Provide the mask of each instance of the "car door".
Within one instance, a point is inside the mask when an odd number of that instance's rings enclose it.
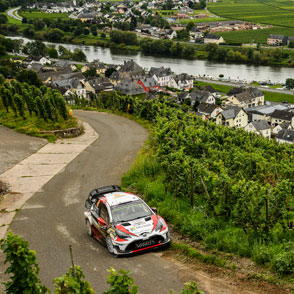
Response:
[[[98,206],[98,217],[97,221],[98,225],[98,229],[100,233],[103,237],[103,239],[105,239],[107,234],[107,231],[109,227],[109,220],[110,220],[108,211],[106,206],[103,202],[99,201]]]

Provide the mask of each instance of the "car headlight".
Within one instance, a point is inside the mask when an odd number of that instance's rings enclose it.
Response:
[[[130,235],[121,231],[117,229],[115,230],[118,237],[122,239],[126,239],[130,237]]]
[[[156,226],[155,231],[161,231],[162,229],[165,225],[164,221],[160,218],[159,218]]]

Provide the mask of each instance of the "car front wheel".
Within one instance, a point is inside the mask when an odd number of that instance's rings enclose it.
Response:
[[[107,234],[106,240],[106,244],[108,252],[114,255],[115,255],[114,252],[114,248],[111,237],[108,235]]]
[[[92,230],[91,225],[89,219],[86,219],[86,222],[87,232],[89,236],[92,236]]]

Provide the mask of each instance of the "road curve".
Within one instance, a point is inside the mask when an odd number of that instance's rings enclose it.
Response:
[[[96,293],[101,293],[108,288],[106,283],[107,269],[112,266],[117,269],[123,268],[132,272],[132,276],[139,287],[139,293],[170,293],[169,289],[173,289],[178,293],[183,287],[182,282],[178,279],[180,268],[175,264],[160,258],[161,252],[152,252],[128,258],[114,258],[97,242],[87,235],[83,216],[85,199],[91,189],[104,185],[119,183],[122,174],[128,170],[148,135],[145,129],[134,122],[122,117],[104,113],[78,111],[74,113],[80,118],[88,122],[99,134],[99,139],[91,145],[77,157],[60,173],[49,182],[26,203],[23,208],[16,216],[10,228],[14,232],[29,242],[31,249],[36,250],[40,268],[40,278],[47,286],[53,289],[52,279],[62,275],[69,269],[70,261],[68,250],[68,245],[72,243],[75,263],[81,266],[88,280],[92,285]]]
[[[21,8],[20,5],[19,7],[13,8],[7,11],[8,16],[9,16],[17,20],[22,21],[22,17],[18,15],[17,11]]]

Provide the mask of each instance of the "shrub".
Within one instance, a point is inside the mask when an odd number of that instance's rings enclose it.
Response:
[[[103,293],[106,294],[136,294],[138,290],[138,288],[135,284],[134,286],[134,282],[133,278],[129,277],[129,272],[121,269],[118,272],[113,268],[112,267],[108,270],[109,274],[107,279],[107,283],[111,285],[110,289],[109,289]]]
[[[294,274],[294,249],[293,249],[288,252],[283,252],[277,255],[274,259],[272,263],[272,268],[279,273],[284,274]]]
[[[34,293],[47,293],[48,289],[43,285],[38,277],[39,271],[39,267],[37,263],[36,252],[29,249],[28,242],[24,241],[18,236],[12,233],[8,233],[6,239],[0,240],[1,248],[6,255],[5,263],[9,262],[10,265],[5,272],[6,274],[10,274],[10,280],[5,283],[6,293],[9,294],[21,293],[25,294]]]

